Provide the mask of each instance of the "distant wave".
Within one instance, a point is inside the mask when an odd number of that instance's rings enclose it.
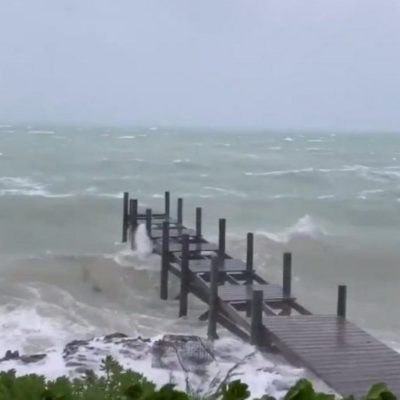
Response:
[[[247,194],[240,191],[218,187],[208,186],[204,186],[203,189],[208,190],[214,191],[220,193],[224,195],[232,195],[232,196],[245,198],[249,196]]]
[[[28,133],[34,135],[54,135],[56,132],[52,130],[29,130]]]
[[[123,136],[119,136],[118,139],[126,140],[127,139],[134,139],[137,137],[134,135],[127,135]]]

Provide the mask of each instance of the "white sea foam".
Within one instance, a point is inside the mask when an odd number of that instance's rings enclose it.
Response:
[[[280,398],[284,396],[289,387],[306,375],[304,370],[291,367],[281,362],[276,362],[274,358],[269,359],[252,347],[237,340],[228,338],[220,339],[214,342],[213,347],[215,357],[207,366],[184,370],[180,366],[182,362],[178,357],[171,354],[170,364],[177,366],[173,369],[153,367],[151,345],[162,337],[158,336],[145,343],[142,349],[131,348],[128,352],[122,341],[114,340],[105,340],[101,337],[92,339],[87,346],[80,346],[72,357],[72,361],[76,361],[78,365],[83,364],[88,369],[93,369],[96,373],[101,374],[100,367],[102,359],[107,355],[111,355],[115,359],[124,367],[143,374],[150,380],[161,386],[168,383],[175,383],[180,390],[185,390],[189,381],[191,390],[201,395],[206,395],[215,391],[220,382],[228,376],[228,381],[240,378],[248,384],[252,397],[260,397],[267,394]],[[61,376],[78,377],[79,375],[74,366],[67,366],[67,362],[63,357],[63,345],[58,345],[46,351],[47,357],[37,363],[27,364],[13,360],[1,363],[0,370],[15,369],[18,376],[37,372],[51,379]]]
[[[146,227],[144,224],[140,224],[134,234],[134,248],[130,249],[130,243],[117,253],[113,258],[116,263],[125,267],[133,267],[137,270],[157,269],[159,267],[158,263],[154,263],[156,256],[152,257],[153,248],[153,244],[146,231]],[[128,242],[132,242],[131,237]]]
[[[134,139],[137,137],[133,135],[126,135],[124,136],[119,136],[118,139],[120,139],[124,140],[125,138],[125,140],[130,139]]]
[[[294,139],[290,137],[286,137],[284,140],[288,142],[290,142],[294,141]]]
[[[317,240],[327,235],[327,233],[310,215],[306,215],[302,217],[292,226],[283,230],[283,231],[275,233],[262,231],[257,231],[256,233],[276,242],[287,243],[291,240],[300,237],[307,237],[312,239]]]

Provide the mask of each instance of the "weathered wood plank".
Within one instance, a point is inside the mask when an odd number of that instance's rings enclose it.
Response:
[[[246,272],[246,264],[240,260],[234,259],[226,259],[221,261],[219,268],[219,272]],[[197,273],[206,273],[211,271],[211,259],[204,259],[202,260],[191,260],[189,263],[189,268],[192,272]]]
[[[252,298],[252,294],[253,290],[259,290],[263,292],[264,300],[266,302],[279,302],[293,300],[293,298],[286,297],[284,293],[282,288],[278,285],[269,284],[267,285],[225,285],[221,286],[219,292],[219,296],[222,301],[231,302],[236,302],[240,301],[247,302]]]

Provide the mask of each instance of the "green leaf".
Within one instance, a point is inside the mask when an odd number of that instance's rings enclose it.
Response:
[[[248,385],[243,383],[239,380],[236,380],[229,383],[228,386],[224,386],[222,392],[222,399],[225,400],[243,400],[247,399],[250,395],[250,393],[248,390]]]
[[[366,397],[366,400],[396,400],[396,396],[390,391],[384,383],[377,383],[371,387]]]
[[[143,389],[141,385],[137,383],[135,384],[130,386],[124,391],[124,395],[130,400],[136,400],[140,399],[143,394]]]
[[[312,399],[317,400],[335,400],[335,395],[331,394],[321,393],[315,393],[314,398]]]
[[[315,397],[314,396],[315,393],[312,385],[309,381],[305,379],[301,379],[290,389],[289,390],[284,399],[287,400],[311,400]]]

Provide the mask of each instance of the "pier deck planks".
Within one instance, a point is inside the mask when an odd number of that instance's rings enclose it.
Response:
[[[301,316],[290,316],[268,317],[264,318],[264,325],[267,330],[277,342],[277,346],[285,349],[292,360],[304,365],[335,390],[343,396],[353,394],[356,396],[365,395],[372,385],[379,382],[385,382],[395,394],[400,395],[400,355],[396,352],[347,320],[337,316],[303,315]]]

